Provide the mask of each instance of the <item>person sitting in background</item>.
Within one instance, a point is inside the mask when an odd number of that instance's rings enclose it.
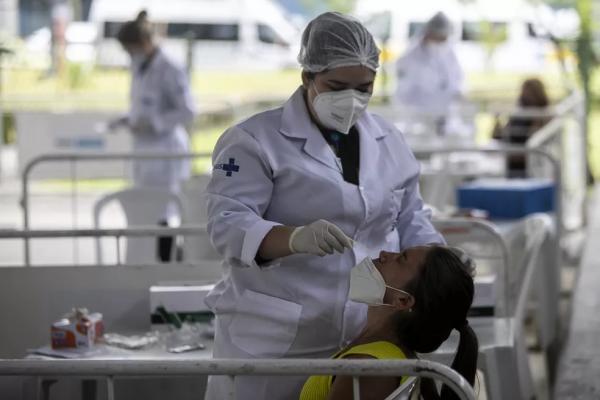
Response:
[[[472,386],[475,378],[478,350],[478,341],[466,318],[474,297],[473,263],[467,255],[459,249],[436,245],[410,248],[400,253],[381,252],[378,260],[367,258],[352,269],[348,299],[369,304],[367,323],[361,334],[344,349],[332,357],[338,359],[402,359],[417,358],[417,353],[429,353],[435,351],[449,336],[455,328],[460,334],[460,342],[451,368],[459,372]],[[428,379],[417,380],[409,377],[360,377],[360,398],[375,400],[387,398],[391,393],[402,393],[408,399],[457,399],[453,391],[444,385],[439,395],[434,383]],[[335,400],[352,398],[353,387],[352,376],[313,376],[306,381],[299,400]]]
[[[534,133],[542,127],[548,122],[549,118],[545,117],[527,116],[511,116],[506,124],[502,125],[497,117],[493,132],[493,138],[512,145],[524,145]],[[536,108],[542,111],[548,107],[550,103],[545,87],[542,81],[536,78],[532,78],[524,81],[522,85],[518,101],[518,106],[522,108]],[[527,163],[525,155],[518,154],[516,155],[510,155],[507,160],[507,173],[508,177],[521,178],[527,176]]]

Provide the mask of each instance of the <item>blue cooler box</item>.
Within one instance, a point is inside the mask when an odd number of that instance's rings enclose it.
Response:
[[[537,179],[480,179],[459,186],[457,193],[457,203],[460,208],[471,208],[487,210],[491,219],[517,219],[536,212],[549,212],[554,210],[554,199],[555,187],[552,181]]]

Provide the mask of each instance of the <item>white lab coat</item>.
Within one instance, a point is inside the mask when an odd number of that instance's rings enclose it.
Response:
[[[213,153],[214,171],[207,190],[209,224],[208,229],[214,247],[225,259],[225,276],[207,297],[206,304],[217,314],[214,358],[328,358],[355,337],[366,323],[366,305],[348,301],[350,268],[366,257],[376,257],[380,250],[397,250],[417,245],[444,241],[430,223],[430,212],[424,209],[418,190],[419,165],[399,132],[380,117],[365,112],[357,122],[360,140],[360,159],[359,186],[345,182],[333,152],[309,116],[301,88],[280,108],[259,114],[229,129],[220,139]],[[340,227],[355,242],[354,249],[322,257],[306,254],[297,254],[259,266],[255,261],[258,248],[265,235],[276,225],[300,226],[323,218]],[[296,399],[306,377],[242,377],[235,380],[238,399]],[[228,387],[225,378],[213,377],[209,383],[207,399],[222,399]]]
[[[192,122],[195,112],[195,105],[190,89],[186,72],[168,59],[162,51],[158,50],[144,71],[133,69],[130,97],[131,104],[128,119],[130,126],[136,126],[140,123],[149,126],[146,132],[133,132],[134,140],[134,152],[151,152],[184,153],[189,152],[189,141],[185,126]],[[190,160],[142,160],[133,162],[133,179],[135,185],[165,188],[177,193],[181,182],[190,176]]]
[[[396,62],[396,72],[397,82],[395,99],[401,106],[417,113],[436,114],[446,115],[452,103],[463,93],[464,75],[453,48],[450,44],[441,45],[434,51],[423,44],[420,38],[416,43],[412,45],[402,57]]]

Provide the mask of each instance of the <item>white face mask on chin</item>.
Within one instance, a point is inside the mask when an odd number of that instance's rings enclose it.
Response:
[[[313,101],[313,107],[319,120],[324,126],[328,128],[344,134],[348,134],[351,128],[366,109],[372,94],[362,92],[352,89],[326,92],[317,94]]]
[[[384,299],[386,288],[411,296],[408,292],[388,286],[385,282],[381,274],[375,266],[371,258],[368,257],[352,268],[350,278],[349,300],[374,306],[389,305],[384,303]]]

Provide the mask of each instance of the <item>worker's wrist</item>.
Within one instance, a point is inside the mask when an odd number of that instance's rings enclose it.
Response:
[[[288,240],[288,247],[290,251],[292,254],[296,254],[298,251],[294,249],[293,245],[293,241],[294,237],[298,234],[299,230],[303,227],[295,227],[291,232],[291,233]]]

